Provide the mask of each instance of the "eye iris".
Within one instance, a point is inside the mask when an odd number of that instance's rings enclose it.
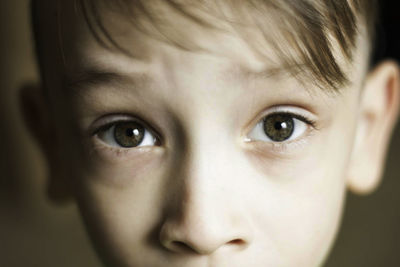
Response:
[[[143,126],[136,122],[122,122],[124,123],[119,123],[115,125],[114,133],[114,137],[117,143],[123,147],[135,147],[137,146],[143,141],[144,137],[145,130]]]
[[[292,116],[284,114],[272,114],[274,115],[267,116],[264,120],[264,131],[267,136],[272,140],[277,142],[281,142],[286,140],[290,138],[290,137],[293,133],[294,129],[294,121],[292,117]]]

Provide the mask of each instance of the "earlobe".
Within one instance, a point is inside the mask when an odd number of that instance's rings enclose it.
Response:
[[[40,86],[32,84],[26,84],[20,90],[19,95],[20,109],[26,126],[32,136],[38,144],[45,157],[49,167],[48,194],[49,198],[58,203],[65,203],[70,197],[70,187],[67,181],[64,177],[61,165],[57,151],[57,142],[54,136],[54,127],[52,127],[52,121],[50,115],[49,108],[46,103],[43,89]]]
[[[359,194],[366,194],[375,190],[380,183],[383,173],[387,149],[389,144],[393,129],[396,123],[398,115],[400,98],[400,80],[399,67],[397,63],[392,61],[385,61],[377,66],[367,77],[363,91],[361,96],[358,123],[356,137],[349,167],[347,183],[350,190]]]

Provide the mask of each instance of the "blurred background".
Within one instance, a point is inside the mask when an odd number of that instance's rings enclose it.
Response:
[[[30,30],[28,0],[4,1],[0,1],[0,215],[0,266],[8,267],[33,266],[48,267],[52,266],[65,267],[75,266],[80,267],[95,267],[100,265],[91,247],[74,205],[60,206],[50,203],[46,197],[46,166],[41,153],[22,123],[22,119],[19,109],[18,91],[25,83],[38,81]],[[398,125],[389,153],[385,175],[382,186],[372,195],[360,197],[349,193],[339,236],[325,267],[374,267],[378,266],[393,267],[400,267],[400,129]],[[376,58],[389,57],[399,57],[400,44],[399,40],[400,18],[394,7],[384,7],[382,19],[384,27],[379,27],[380,33]]]

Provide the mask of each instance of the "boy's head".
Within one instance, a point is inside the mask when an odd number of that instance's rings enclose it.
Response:
[[[112,266],[317,266],[322,264],[334,239],[340,219],[346,188],[359,192],[370,192],[379,184],[388,140],[397,115],[399,96],[399,72],[396,63],[386,62],[372,68],[369,63],[373,37],[374,1],[353,0],[329,1],[314,0],[284,1],[269,0],[239,1],[135,1],[131,0],[109,1],[94,0],[68,1],[35,0],[33,4],[35,33],[44,90],[25,92],[26,102],[37,111],[29,123],[46,154],[51,172],[49,191],[53,199],[60,200],[71,197],[77,201],[89,232],[104,262]]]

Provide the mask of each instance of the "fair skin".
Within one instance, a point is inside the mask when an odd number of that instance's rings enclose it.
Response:
[[[367,41],[365,36],[359,37],[353,65],[347,65],[352,83],[337,94],[326,92],[310,82],[302,83],[286,74],[268,76],[260,74],[276,66],[257,57],[256,53],[237,36],[220,34],[212,37],[204,32],[192,36],[194,40],[200,39],[207,52],[189,52],[150,38],[135,31],[120,33],[122,26],[116,22],[111,28],[123,45],[133,44],[131,53],[145,55],[139,60],[101,47],[89,32],[82,20],[75,19],[73,27],[66,11],[61,26],[75,30],[63,33],[63,59],[53,51],[53,60],[60,60],[48,72],[46,86],[51,88],[49,105],[33,104],[47,102],[41,94],[27,94],[27,102],[39,110],[36,124],[30,123],[49,160],[52,173],[50,192],[54,198],[72,197],[76,200],[95,245],[105,263],[110,266],[275,266],[321,266],[332,244],[340,221],[346,188],[359,193],[371,192],[379,184],[387,145],[397,114],[399,98],[399,70],[394,62],[385,62],[367,74],[366,49],[361,48]],[[263,118],[283,113],[289,114],[286,123],[294,122],[293,131],[282,141],[273,141],[273,133],[264,131]],[[116,137],[115,128],[126,126],[128,122],[135,122],[145,129],[145,139],[131,147]],[[67,88],[61,86],[64,77],[60,73],[67,77]]]

